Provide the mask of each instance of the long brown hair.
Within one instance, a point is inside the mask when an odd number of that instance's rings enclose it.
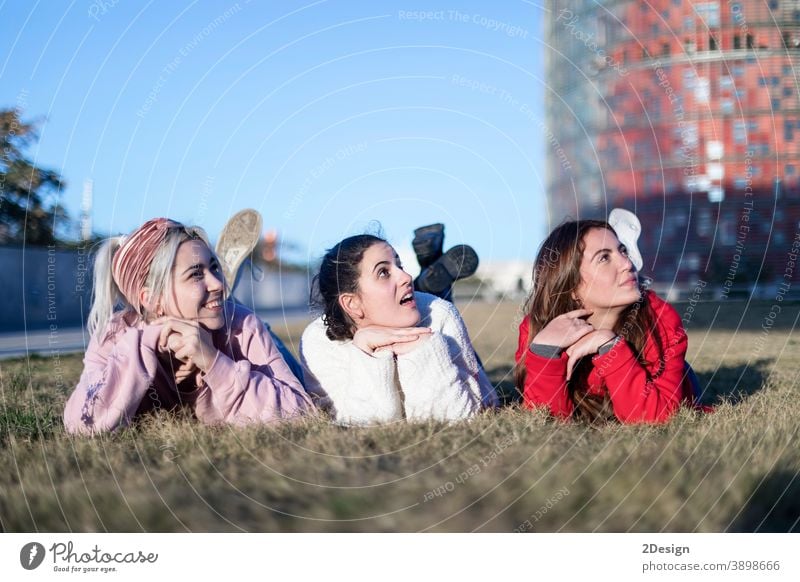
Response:
[[[613,229],[607,222],[598,220],[581,220],[567,222],[554,229],[541,246],[533,267],[533,287],[524,305],[525,316],[529,321],[528,337],[523,338],[523,345],[529,345],[533,337],[553,319],[562,314],[581,308],[581,304],[574,294],[581,282],[580,267],[585,247],[585,236],[591,229]],[[628,341],[641,364],[648,370],[654,363],[646,361],[644,357],[644,348],[648,338],[652,337],[656,343],[660,355],[657,369],[652,377],[658,377],[663,371],[663,347],[655,323],[655,317],[643,287],[641,299],[626,308],[622,313],[614,329],[615,333]],[[602,398],[587,394],[589,374],[592,368],[591,358],[584,358],[576,367],[568,383],[568,392],[574,406],[573,417],[591,423],[605,422],[615,418],[607,390]],[[523,356],[515,365],[514,373],[516,386],[521,394],[524,390],[526,374],[525,361]]]

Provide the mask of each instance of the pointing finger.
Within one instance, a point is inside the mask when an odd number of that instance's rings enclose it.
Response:
[[[592,314],[593,313],[591,310],[583,309],[577,309],[564,314],[567,318],[574,319],[579,319]]]

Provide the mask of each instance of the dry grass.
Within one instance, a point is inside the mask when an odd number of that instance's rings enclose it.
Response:
[[[800,309],[787,303],[766,334],[761,327],[769,318],[770,304],[707,304],[690,315],[690,359],[712,397],[724,399],[716,414],[703,416],[684,409],[667,426],[610,426],[600,429],[556,423],[544,416],[510,407],[463,424],[395,425],[369,429],[343,429],[318,421],[239,429],[203,427],[186,418],[154,417],[132,429],[98,439],[66,437],[59,418],[64,399],[80,373],[80,356],[2,362],[0,417],[0,525],[4,531],[508,531],[787,531],[800,529],[800,452],[796,446],[800,408],[796,392],[800,362],[792,333]],[[516,343],[516,304],[472,304],[463,309],[473,340],[494,383],[511,396],[510,370]],[[286,339],[298,338],[302,326],[273,325]]]

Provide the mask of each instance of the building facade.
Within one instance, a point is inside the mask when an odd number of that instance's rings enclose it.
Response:
[[[689,287],[701,280],[731,292],[759,281],[771,287],[800,280],[792,258],[800,243],[800,0],[703,1],[675,0],[549,0],[550,17],[546,23],[548,92],[546,105],[551,134],[547,182],[550,220],[556,225],[566,217],[603,217],[615,206],[635,211],[644,224],[640,245],[645,261],[645,273],[661,283]]]

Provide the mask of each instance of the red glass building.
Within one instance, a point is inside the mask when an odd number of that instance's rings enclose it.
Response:
[[[556,225],[566,217],[599,217],[618,205],[636,212],[644,224],[640,247],[645,260],[644,272],[662,286],[689,288],[701,280],[727,293],[748,288],[757,280],[774,294],[780,285],[800,280],[800,263],[795,269],[792,256],[800,246],[800,0],[703,1],[673,0],[630,1],[552,0],[547,3],[551,13],[546,25],[548,90],[547,98],[548,192],[550,221]]]

